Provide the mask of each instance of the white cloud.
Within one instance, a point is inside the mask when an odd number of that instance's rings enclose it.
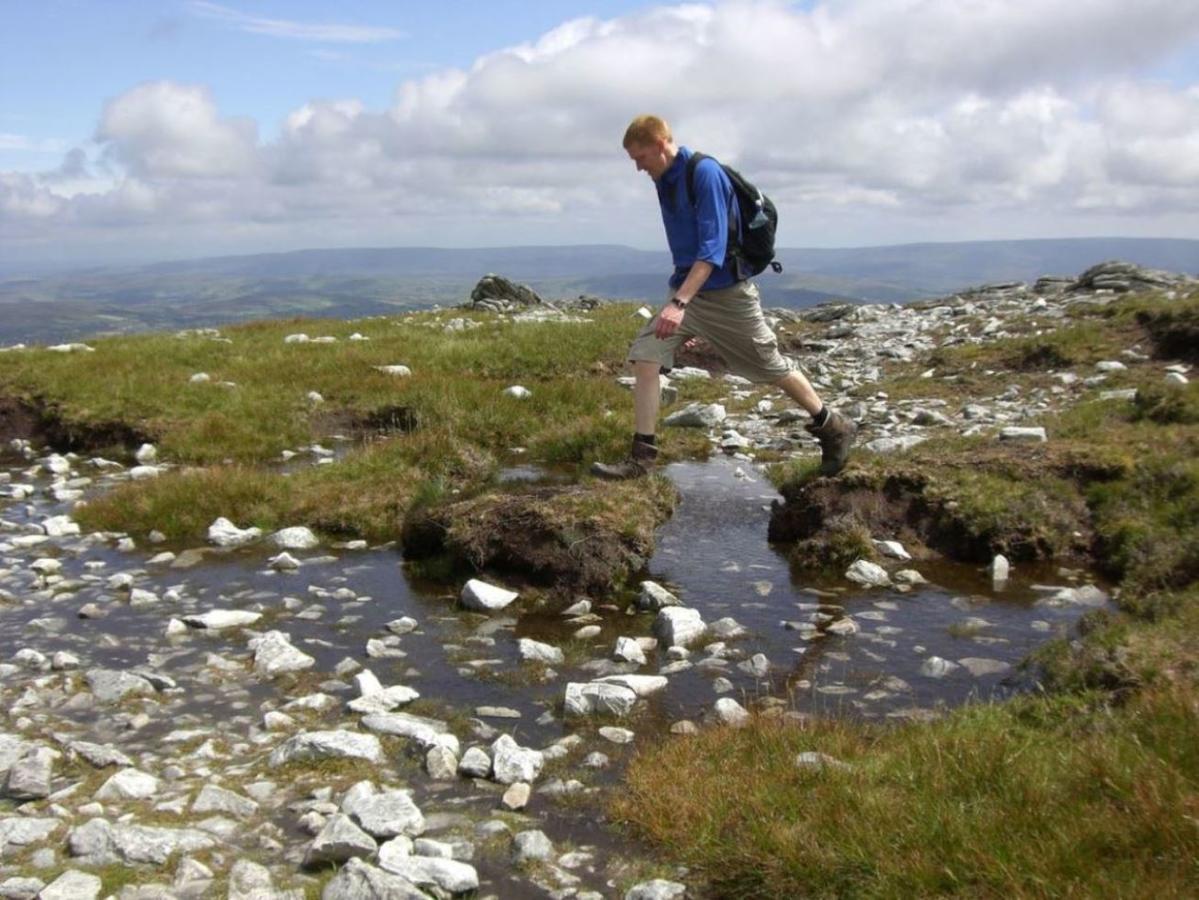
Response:
[[[1199,44],[1199,6],[1155,0],[1132,7],[1124,0],[852,0],[805,9],[781,2],[740,2],[663,7],[620,18],[572,20],[527,43],[486,54],[467,69],[448,69],[398,84],[391,108],[372,111],[357,99],[313,100],[283,115],[278,138],[262,144],[254,122],[222,116],[205,87],[162,82],[138,86],[105,105],[96,137],[116,180],[98,195],[69,197],[47,176],[0,182],[5,237],[26,237],[52,221],[66,228],[124,227],[149,237],[183,227],[282,243],[345,242],[461,244],[612,240],[655,246],[662,242],[652,192],[618,146],[626,123],[637,112],[665,114],[683,141],[736,163],[774,195],[783,211],[783,240],[790,245],[1090,233],[1199,234],[1199,86],[1155,82],[1143,73],[1160,61]]]
[[[196,14],[228,23],[242,31],[274,37],[311,41],[342,43],[375,43],[395,40],[405,37],[404,32],[395,28],[327,23],[306,23],[253,16],[225,6],[201,0],[193,0],[188,7]]]

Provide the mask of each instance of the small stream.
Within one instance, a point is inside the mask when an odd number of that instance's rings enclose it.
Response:
[[[653,616],[631,613],[628,595],[593,602],[601,634],[582,643],[571,637],[578,625],[546,612],[510,612],[487,617],[458,610],[453,589],[411,579],[394,546],[355,550],[328,548],[293,555],[305,561],[298,571],[279,573],[267,568],[268,547],[181,553],[172,561],[149,563],[164,547],[121,548],[109,537],[81,535],[33,541],[35,527],[50,516],[69,514],[73,501],[57,502],[47,492],[52,478],[31,462],[9,459],[0,473],[0,495],[30,484],[31,496],[0,501],[0,585],[15,601],[0,603],[0,663],[24,647],[77,654],[84,668],[150,668],[174,680],[150,720],[130,729],[128,717],[82,702],[22,711],[51,732],[65,723],[83,740],[116,742],[126,752],[171,753],[171,743],[188,730],[241,742],[261,728],[262,714],[304,692],[320,690],[350,699],[347,658],[370,668],[384,684],[406,684],[422,693],[416,707],[424,714],[451,716],[463,745],[508,731],[524,746],[541,747],[574,732],[586,740],[563,777],[603,785],[617,782],[622,760],[636,742],[662,738],[670,724],[682,718],[701,721],[722,694],[748,705],[767,697],[795,712],[876,719],[925,717],[944,707],[1001,697],[1026,686],[1014,666],[1035,647],[1074,628],[1082,608],[1044,604],[1049,588],[1086,583],[1086,574],[1016,567],[1008,584],[998,591],[980,567],[948,563],[911,563],[930,583],[906,592],[861,588],[839,577],[821,580],[794,572],[785,555],[765,541],[770,503],[779,497],[759,469],[724,457],[666,468],[683,500],[660,534],[646,573],[700,612],[706,622],[732,616],[745,630],[719,658],[695,647],[688,669],[671,674],[669,685],[624,725],[637,733],[631,745],[614,744],[597,733],[599,723],[564,723],[559,716],[566,682],[590,680],[604,666],[618,636],[648,636]],[[318,664],[289,690],[249,675],[245,631],[165,633],[168,619],[213,609],[250,609],[265,614],[255,628],[284,630]],[[605,828],[593,809],[568,804],[554,809],[535,799],[529,810],[554,841],[591,849],[574,874],[599,891],[610,876],[599,858],[638,853]],[[478,820],[494,812],[498,795],[471,782],[433,783],[418,775],[411,780],[418,804]],[[519,636],[567,647],[569,661],[549,680],[533,677],[516,653]],[[130,573],[136,586],[164,599],[136,608],[106,582],[115,573]],[[513,871],[502,862],[475,859],[481,876],[502,894]],[[99,492],[127,475],[90,472],[81,459],[75,469],[93,479],[78,489]],[[613,759],[612,767],[584,774],[577,760],[597,749]],[[36,558],[58,559],[62,570],[41,583],[29,567]],[[406,615],[420,623],[410,634],[391,637],[386,624]],[[537,480],[541,470],[528,464],[506,472],[506,479]],[[930,656],[956,666],[939,678],[926,673]],[[855,632],[838,636],[824,626],[849,619]],[[371,640],[387,639],[384,657],[366,657]],[[651,651],[644,673],[655,673],[668,660]],[[329,728],[353,715],[336,708],[327,715]],[[276,821],[294,832],[294,815],[281,808]],[[478,714],[480,706],[510,710],[509,715]],[[102,612],[98,618],[79,618],[89,603]]]

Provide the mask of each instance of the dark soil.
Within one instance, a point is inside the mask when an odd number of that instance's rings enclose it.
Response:
[[[654,529],[672,512],[675,496],[672,487],[655,479],[638,499],[627,486],[596,484],[531,487],[519,493],[492,493],[411,514],[405,525],[402,538],[407,559],[447,557],[456,565],[518,575],[555,590],[599,594],[610,590],[641,568],[652,554]]]
[[[1119,465],[1069,452],[1040,452],[1026,448],[1020,454],[1004,449],[987,449],[947,463],[910,458],[901,463],[880,463],[864,471],[851,467],[838,478],[811,478],[782,485],[783,503],[775,503],[769,526],[770,541],[797,545],[796,559],[841,561],[846,535],[857,532],[900,541],[916,558],[939,554],[958,561],[984,563],[1000,552],[1015,561],[1089,557],[1095,540],[1082,488],[1083,484],[1116,476]],[[964,494],[955,497],[957,478],[963,470],[986,473],[1013,485],[1047,478],[1070,479],[1079,489],[1060,497],[1044,491],[1044,501],[1035,509],[1019,508],[1017,498],[1009,511],[1003,509],[1004,493],[988,500],[999,506],[999,512],[980,516]]]
[[[56,452],[89,452],[117,448],[131,452],[137,449],[141,444],[154,441],[154,436],[148,431],[126,422],[104,422],[82,423],[65,420],[56,407],[41,402],[0,397],[0,445],[7,446],[12,439],[25,439],[50,448]]]

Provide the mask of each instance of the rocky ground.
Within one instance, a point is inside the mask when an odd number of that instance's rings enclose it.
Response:
[[[390,620],[357,653],[325,666],[318,637],[303,645],[290,632],[334,608],[344,621],[371,604],[348,580],[311,578],[303,596],[199,591],[188,584],[188,570],[219,549],[269,541],[262,565],[285,572],[363,551],[355,541],[321,548],[303,528],[265,536],[215,521],[209,547],[173,552],[137,547],[121,534],[81,534],[69,514],[73,503],[128,478],[152,477],[158,463],[148,447],[134,467],[17,441],[0,487],[8,502],[0,519],[0,607],[28,614],[4,620],[0,686],[0,897],[413,897],[454,895],[667,898],[684,896],[677,872],[589,842],[551,842],[549,820],[563,809],[538,800],[588,795],[590,775],[610,763],[603,749],[632,739],[616,721],[694,663],[692,645],[716,659],[742,630],[733,618],[710,622],[653,582],[642,585],[637,605],[653,617],[651,634],[623,636],[607,660],[592,660],[585,677],[563,685],[560,708],[545,715],[571,721],[613,720],[588,738],[572,733],[540,747],[527,745],[502,708],[444,717],[402,711],[419,698],[420,672],[388,684],[412,644],[426,640],[425,623],[409,617]],[[891,364],[921,359],[941,346],[980,344],[1026,331],[1031,314],[1050,324],[1065,319],[1075,304],[1101,305],[1130,290],[1189,291],[1193,281],[1108,263],[1076,278],[991,286],[912,306],[833,306],[769,313],[825,398],[860,422],[862,448],[880,454],[914,446],[934,433],[995,435],[995,441],[1052,441],[1026,421],[1067,406],[1126,366],[1156,367],[1160,379],[1186,380],[1187,364],[1153,359],[1136,346],[1086,372],[1058,372],[1046,386],[1025,391],[996,372],[992,395],[956,403],[929,370],[927,396],[861,395]],[[736,378],[717,375],[722,399],[675,411],[668,424],[706,429],[714,443],[752,470],[753,455],[812,456],[815,448],[794,411]],[[73,627],[127,610],[163,610],[160,634],[122,646],[122,636]],[[884,566],[854,566],[847,578],[900,588],[914,577],[903,547],[884,547]],[[497,615],[517,597],[480,579],[464,587],[457,614]],[[569,666],[561,646],[521,637],[518,655],[534,671]],[[615,611],[583,599],[561,611],[579,640]],[[815,612],[803,629],[837,634],[858,627],[855,618]],[[727,696],[715,702],[708,721],[735,726],[748,712]],[[527,547],[531,574],[545,565],[534,541],[509,541],[505,554]],[[1104,600],[1084,584],[1060,601],[1082,606]],[[568,311],[537,303],[542,319],[585,312],[590,300]],[[712,379],[710,370],[683,368],[672,377]],[[753,670],[752,646],[731,655]],[[486,292],[479,305],[502,303]]]

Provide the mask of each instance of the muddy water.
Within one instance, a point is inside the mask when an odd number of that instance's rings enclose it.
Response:
[[[630,747],[608,743],[593,724],[562,723],[559,706],[566,681],[592,678],[586,663],[607,658],[618,636],[648,636],[652,617],[630,613],[628,594],[596,602],[602,634],[585,642],[570,638],[577,625],[545,611],[479,616],[456,610],[453,590],[410,578],[395,547],[314,550],[296,572],[276,573],[266,567],[267,547],[207,552],[192,565],[148,562],[162,547],[119,549],[111,538],[57,537],[29,547],[13,544],[48,516],[70,513],[70,505],[48,497],[49,475],[10,459],[1,493],[23,483],[36,489],[29,498],[1,501],[0,583],[18,602],[0,604],[0,663],[21,647],[72,651],[86,667],[148,667],[175,680],[148,723],[133,732],[109,712],[86,706],[25,711],[50,727],[66,722],[85,740],[116,741],[125,751],[171,752],[165,741],[182,728],[242,739],[260,724],[262,712],[317,688],[349,700],[349,684],[333,672],[347,657],[369,667],[384,684],[404,684],[421,691],[420,712],[451,717],[463,743],[508,731],[523,745],[539,747],[574,731],[586,739],[561,777],[612,784]],[[722,693],[746,703],[770,696],[801,712],[876,718],[924,715],[938,707],[1006,695],[1022,685],[1011,666],[1052,635],[1070,632],[1082,610],[1039,605],[1037,584],[1071,585],[1069,574],[1017,569],[1007,587],[996,591],[983,571],[973,566],[913,564],[931,583],[906,593],[857,587],[839,578],[820,583],[793,572],[785,555],[765,542],[770,503],[778,497],[763,475],[745,463],[720,459],[668,467],[684,498],[674,516],[659,532],[658,549],[643,573],[673,590],[709,622],[731,615],[748,633],[728,643],[727,656],[671,675],[669,687],[627,724],[643,742],[679,718],[700,719]],[[257,627],[285,630],[318,664],[297,683],[259,681],[248,674],[247,633],[237,630],[166,637],[167,619],[213,609],[253,609],[265,615]],[[598,848],[601,855],[631,855],[602,825],[593,811],[568,804],[527,827],[543,827],[553,840]],[[466,782],[448,786],[413,777],[418,803],[483,819],[496,808],[497,794]],[[569,662],[548,679],[537,677],[517,659],[517,638],[526,636],[566,646]],[[180,598],[135,609],[105,581],[118,571],[134,574],[135,586],[162,595],[174,588]],[[404,615],[418,620],[419,629],[398,639],[388,658],[367,658],[366,641],[387,635],[385,624]],[[990,674],[974,675],[965,664],[940,678],[921,673],[932,655],[949,661],[985,659]],[[28,566],[42,556],[60,560],[60,580],[39,586]],[[617,763],[601,775],[580,769],[576,761],[598,748]],[[504,862],[476,860],[480,873],[498,886],[511,876]],[[809,626],[850,619],[858,631],[843,637]],[[124,476],[95,475],[85,491],[102,491]],[[519,718],[478,716],[483,706],[511,708]],[[512,480],[536,480],[538,469],[526,465],[506,474]],[[761,653],[769,664],[748,672],[740,664]],[[89,603],[103,610],[103,617],[82,619],[77,612]],[[326,715],[328,728],[352,718],[337,708]],[[666,660],[652,653],[644,672],[655,672]],[[293,816],[281,812],[278,823],[290,829]],[[705,651],[697,648],[691,662],[704,661]]]

